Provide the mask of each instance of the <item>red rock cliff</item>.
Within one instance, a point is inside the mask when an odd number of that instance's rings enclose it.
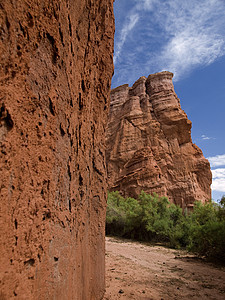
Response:
[[[106,197],[106,182],[104,150],[104,135],[109,99],[110,86],[113,69],[113,37],[114,31],[113,0],[65,0],[59,1],[47,0],[16,0],[6,1],[0,2],[0,36],[1,40],[0,53],[0,160],[1,212],[1,255],[0,270],[1,282],[0,299],[8,299],[100,299],[104,293],[104,232]]]
[[[191,207],[196,200],[204,202],[211,198],[211,191],[210,187],[212,179],[209,162],[203,156],[202,152],[196,145],[192,143],[191,134],[191,123],[180,106],[180,102],[174,91],[172,80],[173,74],[169,72],[154,73],[147,78],[141,77],[130,89],[127,84],[116,88],[111,91],[111,104],[107,132],[107,149],[106,153],[108,173],[108,182],[110,190],[118,190],[122,192],[124,196],[131,196],[136,197],[143,190],[148,193],[156,192],[161,196],[167,196],[170,201],[181,206],[182,208]]]

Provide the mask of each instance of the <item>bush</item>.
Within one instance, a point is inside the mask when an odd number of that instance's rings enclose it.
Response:
[[[178,238],[179,226],[182,222],[183,217],[181,208],[170,203],[166,197],[160,197],[156,194],[150,195],[145,194],[147,193],[142,192],[139,197],[139,202],[141,206],[142,210],[142,220],[145,229],[154,241],[161,241],[168,242],[173,247],[176,243],[176,239]]]
[[[225,262],[225,196],[221,200],[219,205],[211,202],[204,205],[200,202],[196,202],[192,213],[188,214],[183,214],[181,208],[175,205],[170,203],[166,197],[160,197],[156,194],[150,195],[142,191],[138,199],[130,198],[124,198],[117,192],[112,192],[108,194],[108,200],[106,220],[106,234],[146,241],[162,242],[172,247],[177,248],[184,247],[193,252],[207,257],[221,260]]]
[[[133,234],[135,230],[136,224],[138,227],[140,222],[139,217],[141,208],[139,202],[135,199],[130,197],[125,199],[117,192],[112,192],[108,194],[107,208],[106,221],[106,234],[113,234],[117,236],[122,236],[134,238]]]
[[[131,198],[124,198],[117,192],[112,192],[108,194],[108,202],[106,220],[106,234],[110,234],[123,237],[132,238],[140,240],[167,242],[172,246],[178,246],[182,244],[183,236],[183,229],[184,225],[182,211],[179,207],[169,203],[168,199],[165,196],[160,198],[157,194],[149,195],[143,192],[139,196],[138,200]]]
[[[198,254],[203,255],[207,257],[225,262],[225,207],[221,199],[220,205],[213,203],[208,203],[204,205],[199,202],[195,204],[193,212],[190,216],[189,242],[187,246],[189,250]]]

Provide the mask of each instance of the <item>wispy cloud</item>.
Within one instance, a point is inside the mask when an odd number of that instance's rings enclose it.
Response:
[[[128,9],[124,22],[117,29],[117,37],[115,41],[115,61],[118,65],[115,71],[119,73],[121,78],[130,78],[131,70],[136,69],[134,81],[139,76],[163,70],[168,70],[175,73],[175,80],[179,80],[189,72],[199,66],[207,66],[225,54],[225,0],[191,0],[187,1],[173,0],[141,0],[131,1],[126,0]]]
[[[209,157],[207,158],[209,161],[212,168],[221,166],[225,166],[225,154],[221,155],[218,155],[213,157]],[[215,171],[214,169],[213,171]]]
[[[205,136],[207,135],[201,135],[201,139],[204,140],[211,140],[216,138]]]
[[[139,17],[138,13],[133,13],[129,14],[123,27],[121,30],[120,37],[117,45],[116,46],[116,51],[114,57],[114,62],[115,64],[117,59],[120,55],[120,53],[123,46],[125,42],[127,37],[130,32],[134,27],[138,21]]]
[[[134,7],[138,10],[145,10],[149,11],[153,10],[154,6],[158,0],[135,0],[136,4],[136,7]]]
[[[212,170],[213,179],[212,182],[212,190],[221,192],[225,192],[225,168],[217,168],[219,169]]]
[[[210,138],[210,137],[203,135],[201,136],[202,140],[209,140]]]
[[[216,0],[192,1],[182,1],[173,0],[169,6],[166,23],[164,28],[167,34],[171,36],[163,48],[160,57],[162,65],[175,73],[175,80],[178,80],[186,72],[199,65],[207,65],[213,62],[217,58],[225,54],[225,41],[224,36],[220,33],[222,23],[224,27],[224,21],[221,20],[225,17],[224,11],[225,7],[224,1]],[[169,20],[177,20],[172,22],[168,24]]]

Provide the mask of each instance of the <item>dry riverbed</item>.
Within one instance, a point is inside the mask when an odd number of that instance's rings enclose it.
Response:
[[[129,299],[157,300],[194,299],[203,300],[201,299],[225,300],[225,268],[214,265],[203,261],[183,251],[170,249],[159,246],[152,246],[136,242],[107,237],[106,240],[106,291],[104,300]]]

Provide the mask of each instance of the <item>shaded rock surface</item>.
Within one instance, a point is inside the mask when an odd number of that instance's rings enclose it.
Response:
[[[104,152],[104,136],[109,103],[110,84],[113,71],[113,37],[114,31],[113,0],[96,1],[75,0],[49,1],[39,0],[31,1],[13,0],[0,2],[0,78],[1,82],[0,93],[0,156],[1,218],[0,278],[1,282],[0,299],[100,299],[104,293],[104,243],[106,192],[106,172]]]
[[[160,73],[152,74],[148,78],[142,77],[137,80],[131,88],[127,85],[123,85],[116,88],[111,91],[111,100],[110,111],[107,129],[106,145],[106,154],[109,190],[120,190],[124,196],[137,197],[142,190],[151,194],[154,192],[161,196],[167,196],[170,201],[181,206],[183,208],[192,208],[194,201],[208,201],[211,197],[211,186],[212,177],[209,163],[204,157],[201,150],[192,142],[191,135],[191,128],[192,124],[183,110],[181,109],[180,102],[174,90],[172,80],[173,74],[169,72],[165,71]]]

